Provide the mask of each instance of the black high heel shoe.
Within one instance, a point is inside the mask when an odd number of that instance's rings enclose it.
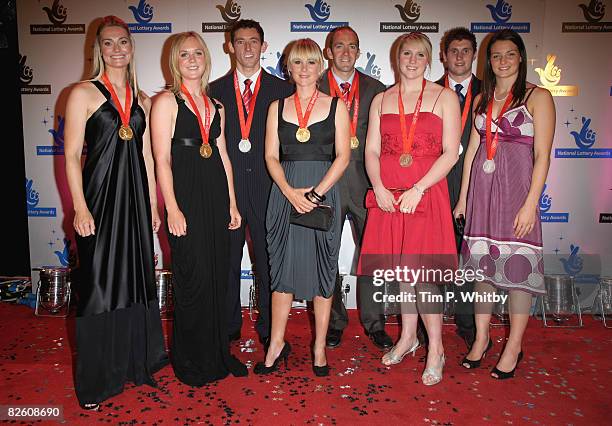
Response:
[[[100,411],[100,404],[96,403],[87,403],[83,404],[79,404],[81,408],[82,409],[88,411],[92,411],[96,412]]]
[[[324,377],[329,376],[329,365],[319,366],[314,365],[314,361],[313,360],[312,370],[313,368],[313,373],[318,377]]]
[[[521,351],[517,357],[517,361],[514,368],[510,371],[508,372],[504,372],[500,370],[496,367],[492,369],[491,373],[491,377],[498,380],[503,380],[511,378],[513,378],[515,374],[515,371],[523,357],[523,352]],[[497,374],[497,377],[493,376],[493,374]]]
[[[482,361],[485,357],[487,352],[492,348],[493,344],[492,339],[491,341],[490,337],[486,348],[482,354],[480,359],[476,360],[471,360],[466,357],[465,356],[461,362],[462,366],[467,369],[472,369],[480,367]]]
[[[254,373],[258,375],[266,375],[278,370],[279,366],[281,360],[284,360],[285,368],[287,370],[288,362],[288,357],[291,351],[291,347],[289,343],[285,342],[283,347],[280,353],[271,366],[266,366],[265,362],[258,362],[255,366]]]

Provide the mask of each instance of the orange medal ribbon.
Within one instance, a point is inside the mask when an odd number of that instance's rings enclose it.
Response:
[[[411,152],[414,139],[414,136],[422,102],[424,90],[426,86],[426,80],[423,79],[422,84],[422,88],[416,103],[413,115],[410,129],[407,135],[406,128],[404,107],[402,99],[401,82],[398,88],[399,89],[398,96],[398,105],[401,134],[402,132],[403,152],[399,160],[401,167],[409,167],[412,163],[413,159]]]
[[[210,109],[207,97],[202,94],[204,100],[205,108],[205,124],[203,124],[201,116],[197,106],[193,98],[185,86],[181,83],[181,91],[185,96],[190,104],[197,118],[199,126],[202,139],[202,144],[200,148],[200,155],[204,158],[209,158],[212,154],[212,148],[209,143],[210,117]]]
[[[314,93],[311,97],[304,115],[302,116],[301,104],[297,92],[294,95],[294,99],[296,111],[297,116],[299,125],[296,134],[296,138],[299,142],[303,143],[307,142],[310,138],[310,132],[307,127],[309,117],[316,101],[318,97],[318,90],[315,89]]]
[[[122,140],[127,141],[133,139],[133,131],[129,125],[132,105],[132,95],[131,88],[128,81],[126,81],[125,107],[122,107],[115,90],[106,73],[105,72],[102,76],[103,83],[111,95],[111,97],[117,109],[121,119],[122,124],[119,130],[119,136]]]
[[[359,145],[359,141],[356,135],[360,99],[359,98],[359,74],[355,72],[350,90],[347,99],[344,98],[330,68],[328,71],[328,79],[330,87],[330,93],[332,97],[338,97],[344,100],[349,114],[354,100],[354,107],[350,125],[351,137],[351,149],[356,149]]]
[[[241,133],[241,139],[239,143],[239,147],[240,151],[245,153],[251,150],[251,143],[249,138],[251,126],[253,121],[255,104],[260,87],[262,70],[257,79],[252,97],[250,101],[250,112],[247,119],[245,120],[244,108],[242,107],[243,103],[240,91],[237,72],[234,72],[234,86],[237,106]]]
[[[467,90],[467,94],[465,98],[465,101],[462,113],[461,130],[461,135],[463,135],[464,130],[467,119],[471,106],[472,97],[472,93],[471,88],[473,79],[471,77]],[[449,78],[447,74],[445,77],[445,87],[450,88],[449,83]]]
[[[511,103],[513,98],[512,93],[512,88],[511,88],[503,105],[497,117],[498,121],[494,137],[492,134],[492,120],[493,100],[489,101],[487,108],[486,123],[486,145],[487,159],[483,164],[483,171],[488,174],[495,172],[495,167],[494,156],[495,156],[498,144],[498,134],[500,121],[503,117],[504,114]]]

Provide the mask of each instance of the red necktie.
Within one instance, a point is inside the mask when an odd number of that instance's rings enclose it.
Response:
[[[345,102],[348,101],[348,97],[350,90],[350,86],[352,85],[348,82],[344,82],[340,84],[340,88],[342,89],[342,95]]]
[[[244,80],[245,88],[242,95],[242,97],[243,103],[247,113],[248,115],[250,112],[250,103],[252,96],[252,92],[250,86],[252,82],[249,78]]]

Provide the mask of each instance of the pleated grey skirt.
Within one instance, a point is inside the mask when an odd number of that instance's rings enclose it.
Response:
[[[338,267],[338,259],[341,236],[341,226],[339,193],[335,185],[325,194],[327,198],[323,203],[335,209],[331,229],[326,232],[289,224],[291,205],[281,192],[277,185],[273,184],[269,200],[266,218],[267,237],[272,291],[293,294],[296,299],[311,300],[316,296],[328,298],[332,296]],[[282,161],[282,165],[288,183],[295,188],[315,187],[321,180],[331,165],[330,161]]]

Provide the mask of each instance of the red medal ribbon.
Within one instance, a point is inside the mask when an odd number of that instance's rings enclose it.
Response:
[[[356,137],[356,133],[359,108],[359,74],[355,72],[352,85],[351,85],[347,99],[344,99],[331,70],[328,70],[328,79],[330,87],[330,93],[332,97],[338,97],[344,100],[349,114],[354,100],[354,108],[350,125],[351,137]]]
[[[493,100],[490,101],[487,107],[486,124],[486,141],[487,159],[492,160],[496,153],[498,142],[499,120],[502,118],[508,107],[511,103],[513,98],[512,93],[512,87],[507,96],[506,100],[501,109],[498,115],[498,121],[497,126],[494,137],[492,136],[492,132],[491,128],[492,124],[492,120]]]
[[[205,124],[203,124],[201,116],[197,106],[193,98],[185,86],[181,83],[181,92],[185,95],[193,110],[197,118],[200,130],[201,136],[203,141],[202,144],[205,145],[209,144],[210,116],[210,108],[208,104],[208,100],[206,96],[202,95],[204,99],[205,109]]]
[[[125,108],[122,108],[116,92],[112,84],[105,73],[102,75],[102,79],[105,86],[110,93],[113,101],[119,113],[123,126],[129,127],[130,118],[132,102],[132,95],[131,88],[128,81],[126,81]]]
[[[250,112],[247,119],[245,120],[244,108],[242,107],[243,103],[242,98],[240,91],[237,73],[235,70],[234,75],[234,86],[238,111],[240,128],[241,132],[241,139],[249,139],[249,136],[254,114],[253,114],[258,93],[260,88],[261,78],[261,73],[264,71],[261,71],[257,79],[253,94],[250,101]]]
[[[465,101],[462,113],[461,122],[461,135],[463,135],[464,130],[468,115],[471,107],[472,95],[471,87],[473,78],[470,78],[470,82],[467,89],[467,94],[465,98]],[[449,78],[447,74],[445,77],[445,87],[450,88],[449,83]]]
[[[411,153],[416,126],[420,112],[420,108],[422,103],[423,95],[426,84],[426,81],[423,77],[422,88],[415,106],[410,129],[407,136],[404,108],[402,99],[401,82],[398,88],[399,89],[398,96],[398,106],[403,146],[403,154],[409,154]]]
[[[304,115],[303,117],[302,114],[301,105],[297,91],[294,95],[294,99],[295,105],[299,126],[299,128],[303,128],[303,129],[307,128],[308,120],[311,112],[318,97],[318,90],[315,89],[314,93],[311,97]]]

